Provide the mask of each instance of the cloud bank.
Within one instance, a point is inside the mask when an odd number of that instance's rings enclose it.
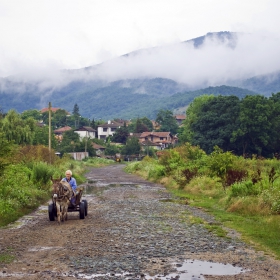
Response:
[[[28,83],[36,84],[40,92],[47,89],[50,91],[61,88],[72,82],[81,81],[87,82],[95,80],[101,80],[105,82],[112,82],[118,80],[145,78],[155,78],[157,77],[171,79],[177,82],[182,83],[194,88],[201,85],[210,86],[214,86],[224,84],[230,81],[249,78],[254,76],[267,74],[280,70],[280,58],[279,53],[280,37],[258,34],[238,34],[235,43],[234,47],[228,47],[232,42],[225,41],[221,42],[218,38],[214,37],[206,40],[199,48],[195,48],[192,42],[171,44],[169,45],[136,51],[127,55],[115,58],[101,64],[86,68],[74,70],[60,70],[58,64],[49,62],[46,67],[38,68],[32,68],[32,65],[19,72],[19,74],[8,79],[18,83],[18,86]],[[1,88],[5,90],[10,85],[2,79]]]

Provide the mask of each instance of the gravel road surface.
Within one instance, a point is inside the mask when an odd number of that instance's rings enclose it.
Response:
[[[8,264],[0,263],[0,278],[13,279],[159,279],[280,279],[280,261],[255,250],[241,241],[239,234],[232,230],[228,230],[228,238],[221,238],[210,232],[201,224],[192,222],[199,218],[213,225],[217,224],[214,218],[202,210],[190,206],[183,202],[175,203],[170,195],[163,186],[146,181],[134,175],[127,174],[122,170],[124,165],[120,164],[99,168],[93,168],[86,174],[87,182],[81,185],[85,187],[83,198],[88,201],[88,215],[83,219],[79,219],[79,212],[68,213],[68,220],[59,225],[56,221],[49,221],[48,212],[48,204],[42,206],[33,213],[6,227],[0,229],[0,246],[1,254],[14,255],[16,260]]]

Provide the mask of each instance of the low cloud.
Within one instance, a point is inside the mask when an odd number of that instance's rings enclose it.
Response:
[[[183,43],[139,51],[127,56],[120,57],[102,64],[98,67],[91,70],[91,76],[112,81],[122,79],[149,78],[161,77],[170,79],[193,86],[201,84],[216,85],[230,80],[251,78],[253,76],[265,74],[279,70],[280,60],[278,53],[280,38],[271,38],[258,35],[242,34],[237,37],[235,48],[229,47],[229,41],[220,42],[218,38],[206,39],[203,45],[196,49],[192,43]]]
[[[231,41],[224,40],[222,43],[218,38],[214,37],[205,40],[203,45],[196,49],[192,42],[174,44],[136,51],[128,55],[115,58],[101,64],[83,69],[71,70],[60,70],[60,65],[54,62],[49,63],[43,68],[21,67],[18,74],[8,79],[18,82],[18,87],[22,86],[27,83],[36,84],[40,92],[46,90],[50,93],[53,91],[65,86],[71,82],[99,80],[110,82],[121,80],[143,78],[154,78],[158,77],[171,79],[177,82],[182,83],[194,88],[200,85],[209,86],[221,85],[233,80],[244,79],[259,75],[271,73],[280,70],[280,60],[279,53],[280,37],[265,36],[261,34],[238,34],[233,45]],[[1,89],[6,89],[10,85],[2,79],[0,83]]]

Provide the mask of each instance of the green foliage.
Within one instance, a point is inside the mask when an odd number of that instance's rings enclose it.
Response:
[[[196,123],[198,118],[199,118],[200,114],[202,114],[202,109],[203,105],[207,103],[210,100],[214,98],[214,96],[212,95],[208,95],[202,94],[201,96],[194,98],[193,102],[191,102],[186,111],[187,118],[185,119],[184,124],[183,131],[180,138],[180,142],[185,143],[183,142],[188,142],[192,143],[193,141],[194,133],[195,133],[192,128],[192,125]]]
[[[280,187],[278,186],[268,189],[267,189],[262,192],[262,196],[261,196],[265,204],[266,205],[267,205],[273,214],[280,214]]]
[[[160,157],[159,162],[165,169],[166,174],[170,174],[175,171],[183,168],[186,166],[185,162],[178,151],[175,150],[177,149],[173,149],[164,151]]]
[[[30,179],[31,175],[31,172],[26,166],[18,164],[20,165],[10,165],[8,169],[6,169],[4,173],[0,178],[0,225],[7,222],[14,220],[20,216],[28,210],[38,206],[42,200],[45,196],[46,198],[47,192],[38,188],[37,189],[38,183],[37,181],[36,184]]]
[[[5,136],[3,132],[2,133],[0,129],[0,177],[3,173],[5,168],[12,162],[11,159],[16,150],[16,146],[13,143],[8,141]]]
[[[163,183],[177,196],[179,195],[185,199],[185,203],[195,206],[206,208],[213,213],[225,224],[237,229],[242,232],[242,237],[246,236],[251,241],[252,239],[265,247],[268,247],[280,256],[279,245],[279,238],[280,222],[279,215],[274,214],[280,214],[280,180],[278,176],[280,161],[275,159],[244,158],[236,156],[229,152],[224,152],[216,146],[214,152],[209,155],[207,155],[197,147],[193,147],[187,143],[172,150],[164,150],[158,161],[147,157],[141,162],[137,162],[129,163],[125,169],[129,172],[135,172],[140,175],[151,180]],[[228,188],[224,189],[226,181]],[[168,170],[173,172],[166,172]]]
[[[14,261],[15,258],[16,257],[10,254],[2,253],[0,255],[0,264],[4,264],[11,263],[13,261]]]
[[[235,96],[216,96],[218,97],[205,98],[201,100],[205,102],[200,104],[200,111],[196,111],[194,115],[196,120],[191,122],[189,128],[192,132],[192,145],[199,145],[205,152],[210,153],[212,152],[214,146],[218,146],[225,151],[235,150],[235,145],[231,141],[233,131],[237,129],[237,121],[239,114],[240,107],[240,103],[239,99]]]
[[[46,186],[47,185],[50,183],[50,179],[54,172],[54,168],[46,163],[44,162],[36,162],[33,166],[32,175],[32,179],[34,183],[39,183]]]
[[[212,176],[216,176],[222,179],[222,180],[225,178],[227,171],[233,167],[233,164],[235,157],[231,152],[227,152],[223,153],[223,152],[219,147],[215,146],[213,151],[208,158],[207,164],[209,169]]]
[[[141,148],[138,138],[134,137],[132,137],[128,139],[125,146],[123,146],[121,153],[124,155],[133,155],[140,154]]]
[[[260,189],[258,189],[258,187],[251,182],[253,181],[246,181],[242,182],[234,183],[231,187],[229,197],[229,199],[233,197],[240,197],[251,196],[251,195],[255,196],[259,194],[260,194]]]
[[[107,143],[106,146],[105,153],[104,151],[105,155],[109,155],[113,156],[117,153],[120,153],[120,147],[116,145],[112,145],[109,143]]]
[[[49,127],[47,126],[36,126],[34,131],[35,133],[33,143],[33,145],[41,145],[48,146],[49,144]],[[51,133],[51,138],[52,148],[56,148],[57,144],[54,133]]]
[[[140,133],[150,131],[154,130],[153,129],[153,125],[151,121],[146,117],[142,117],[144,118],[140,118],[134,119],[132,120],[130,125],[128,127],[129,131],[135,133]]]
[[[35,120],[40,121],[42,119],[42,115],[39,110],[35,109],[28,109],[30,110],[26,110],[21,113],[21,118],[25,120],[25,119],[32,118]]]
[[[72,114],[76,117],[79,117],[80,115],[79,111],[79,107],[77,103],[74,104],[76,105],[74,105]]]
[[[63,153],[76,152],[80,151],[80,145],[81,147],[80,139],[78,134],[73,131],[75,130],[70,130],[65,132],[62,140],[58,148],[59,151]]]
[[[168,110],[165,110],[161,109],[157,114],[156,122],[160,125],[160,127],[159,131],[168,132],[169,132],[174,135],[177,133],[178,129],[179,128],[175,118],[174,117],[172,111]]]
[[[114,134],[111,139],[112,142],[121,143],[123,144],[126,143],[127,140],[129,135],[128,129],[125,125],[124,127],[121,127],[117,128]]]
[[[2,122],[2,129],[4,134],[8,141],[14,141],[14,143],[19,144],[32,144],[33,140],[34,140],[35,130],[36,124],[34,119],[32,118],[28,118],[24,120],[21,117],[15,110],[10,110],[5,117]]]
[[[233,133],[233,141],[239,141],[242,146],[242,154],[245,155],[248,151],[251,153],[256,153],[260,156],[264,147],[269,143],[270,133],[272,129],[271,114],[273,111],[269,99],[264,97],[265,96],[257,95],[255,96],[246,96],[240,104],[240,113],[238,117],[238,126]]]

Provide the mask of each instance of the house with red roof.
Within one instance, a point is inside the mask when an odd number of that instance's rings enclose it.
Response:
[[[142,132],[139,138],[139,142],[144,146],[152,146],[160,150],[164,149],[177,143],[177,138],[173,136],[170,132]]]

